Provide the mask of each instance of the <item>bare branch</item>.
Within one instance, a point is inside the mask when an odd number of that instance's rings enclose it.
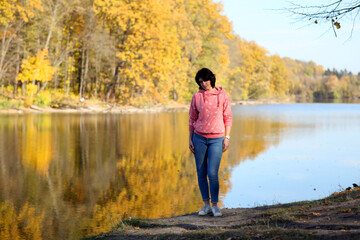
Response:
[[[307,20],[312,21],[316,24],[326,22],[330,22],[332,26],[331,27],[336,37],[337,35],[336,30],[341,28],[340,21],[338,21],[342,19],[346,16],[351,15],[350,13],[357,10],[355,17],[352,17],[353,23],[352,21],[352,26],[351,35],[355,27],[355,22],[359,15],[360,7],[360,0],[354,1],[337,0],[329,4],[323,5],[310,6],[306,6],[298,4],[291,3],[293,7],[282,9],[290,13],[294,16],[300,16],[302,20],[309,19]]]

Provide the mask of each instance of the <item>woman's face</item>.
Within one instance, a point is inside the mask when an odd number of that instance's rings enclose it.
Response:
[[[210,80],[205,81],[201,78],[199,78],[199,82],[202,88],[206,91],[210,90],[212,89],[211,82]]]

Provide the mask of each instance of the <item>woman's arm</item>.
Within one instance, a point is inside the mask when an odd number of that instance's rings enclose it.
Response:
[[[190,106],[189,115],[189,148],[192,153],[194,153],[194,147],[192,139],[193,139],[194,129],[194,124],[196,121],[198,117],[198,112],[196,108],[195,97],[195,95],[194,95],[191,102]]]
[[[231,105],[229,96],[226,93],[225,97],[224,108],[223,113],[225,129],[225,136],[230,136],[231,128],[232,124],[232,120]],[[229,139],[225,137],[224,139],[223,146],[223,152],[227,151],[229,147],[229,145],[230,139]]]
[[[229,147],[230,139],[229,139],[225,137],[223,143],[223,152],[227,151]],[[231,128],[231,126],[226,126],[225,129],[225,136],[230,136]]]

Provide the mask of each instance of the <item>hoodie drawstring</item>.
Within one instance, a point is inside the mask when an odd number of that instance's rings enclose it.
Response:
[[[200,106],[201,108],[203,104],[205,104],[206,99],[206,95],[205,91],[200,94],[199,93],[200,102],[199,100],[200,104]],[[219,108],[220,104],[220,94],[222,93],[215,94],[217,95],[217,108]]]

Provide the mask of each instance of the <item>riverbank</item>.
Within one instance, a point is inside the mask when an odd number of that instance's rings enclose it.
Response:
[[[120,106],[104,104],[94,104],[88,105],[84,105],[67,108],[60,108],[40,107],[32,104],[29,108],[17,108],[1,109],[0,114],[12,114],[35,113],[140,113],[161,112],[182,111],[188,110],[188,106],[182,104],[162,105],[153,105],[155,106],[141,108],[132,106]]]
[[[87,239],[111,239],[115,240],[128,239],[242,239],[345,239],[360,239],[360,187],[355,188],[332,194],[326,198],[319,200],[250,208],[223,209],[223,216],[216,218],[209,216],[201,217],[194,213],[186,215],[163,219],[155,219],[151,220],[139,219],[127,220],[115,227],[113,231],[94,237]]]
[[[185,104],[179,103],[174,102],[169,104],[161,104],[155,105],[148,107],[141,107],[118,105],[112,105],[104,103],[91,103],[83,102],[85,103],[75,104],[70,106],[59,108],[43,107],[35,105],[31,105],[27,108],[23,107],[2,109],[0,109],[0,114],[11,114],[34,113],[125,113],[140,113],[161,112],[184,111],[188,111],[189,107],[189,104]],[[274,99],[263,99],[261,100],[248,100],[236,101],[231,104],[234,105],[251,105],[270,104],[274,104],[293,103],[292,99],[284,99],[280,100]]]

